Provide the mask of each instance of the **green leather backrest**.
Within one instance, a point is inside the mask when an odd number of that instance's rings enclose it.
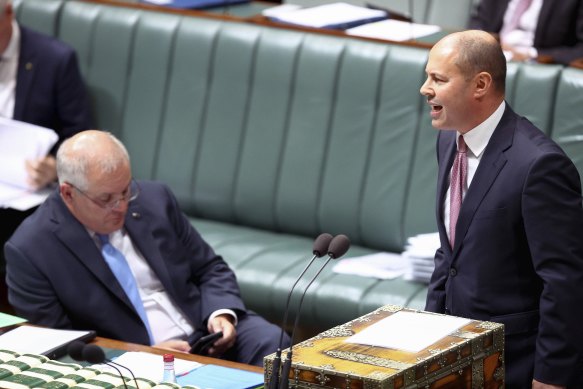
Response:
[[[429,0],[427,7],[425,23],[441,26],[442,28],[450,30],[463,30],[467,28],[471,12],[473,8],[473,0]]]
[[[583,170],[583,92],[583,69],[567,68],[561,74],[557,91],[551,136],[563,149],[570,157],[573,161],[578,169],[581,177]]]
[[[508,67],[508,80],[506,88],[507,96],[507,100],[516,112],[526,117],[548,135],[551,133],[551,127],[553,119],[557,89],[559,80],[563,67],[559,65],[525,64],[510,63]]]
[[[14,1],[13,4],[16,14],[18,20],[25,25],[36,30],[52,36],[58,35],[58,27],[61,8],[66,0],[27,0],[25,6],[22,6],[22,1]]]
[[[418,89],[424,77],[426,50],[268,28],[240,23],[151,12],[126,8],[71,1],[64,6],[61,21],[61,38],[77,48],[94,103],[99,127],[117,133],[129,148],[135,177],[164,180],[172,186],[186,211],[199,217],[285,232],[311,236],[323,231],[348,234],[356,244],[400,252],[404,241],[403,228],[411,164],[419,128],[419,109],[424,108]],[[420,212],[414,216],[431,222],[434,214]]]
[[[184,210],[195,216],[270,230],[312,236],[322,231],[348,234],[355,244],[391,251],[401,251],[407,236],[436,230],[434,213],[436,166],[434,147],[436,132],[430,125],[428,109],[418,91],[425,77],[426,50],[199,17],[182,16],[71,0],[62,4],[58,27],[59,37],[76,48],[91,93],[98,127],[116,133],[129,148],[135,177],[163,180],[174,189]],[[549,101],[553,101],[560,81],[559,93],[569,88],[561,67],[511,63],[508,78],[508,101],[548,133],[552,122],[556,138],[567,131]],[[37,0],[25,0],[18,8],[19,15],[40,5]]]

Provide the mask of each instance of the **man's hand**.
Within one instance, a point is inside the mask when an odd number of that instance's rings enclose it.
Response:
[[[35,160],[28,160],[25,165],[28,176],[28,182],[31,187],[36,190],[43,188],[57,179],[56,164],[56,159],[51,155],[46,156],[46,157]]]
[[[208,321],[208,329],[209,333],[214,333],[219,331],[223,331],[223,336],[214,343],[208,351],[208,355],[212,357],[219,357],[236,343],[236,330],[234,324],[234,319],[231,315],[223,314],[224,315],[219,315]]]
[[[555,385],[547,384],[542,383],[536,380],[533,380],[532,387],[532,389],[566,389],[566,387],[564,386],[559,386]]]
[[[160,342],[160,343],[153,345],[153,347],[174,351],[184,352],[185,353],[189,353],[190,347],[190,346],[187,341],[179,340],[170,340],[168,341]]]

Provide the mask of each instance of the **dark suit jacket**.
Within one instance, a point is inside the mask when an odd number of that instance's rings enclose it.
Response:
[[[542,6],[534,38],[534,46],[540,54],[550,56],[558,63],[567,64],[575,59],[583,57],[583,0],[543,0]],[[469,27],[499,34],[502,28],[504,15],[510,0],[482,0],[477,7],[470,20]]]
[[[430,282],[426,310],[505,324],[506,355],[508,387],[529,387],[533,377],[545,383],[566,384],[575,374],[581,379],[583,340],[583,212],[581,202],[581,186],[577,169],[559,147],[526,119],[518,116],[508,107],[489,141],[462,205],[456,229],[456,241],[453,252],[449,245],[443,220],[442,207],[449,182],[449,173],[455,153],[456,131],[440,131],[437,147],[439,165],[437,199],[437,215],[441,246],[435,257],[435,271]]]
[[[92,128],[89,99],[80,73],[76,55],[72,48],[60,41],[20,25],[21,33],[21,44],[17,75],[14,112],[13,119],[18,120],[52,129],[56,131],[61,141],[82,130]]]
[[[148,345],[148,334],[138,315],[86,230],[67,209],[58,192],[54,192],[33,215],[24,221],[5,246],[9,300],[18,314],[37,324],[58,328],[95,329],[102,336]],[[196,328],[201,328],[211,312],[226,307],[241,313],[244,309],[234,274],[225,263],[198,234],[180,210],[174,197],[166,186],[151,182],[140,182],[141,195],[130,204],[125,223],[126,230],[173,300]]]

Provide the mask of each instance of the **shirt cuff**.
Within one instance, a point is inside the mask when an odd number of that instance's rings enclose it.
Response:
[[[220,309],[215,311],[210,315],[210,316],[208,320],[209,322],[216,317],[220,315],[227,314],[233,317],[234,319],[234,326],[237,326],[238,322],[238,319],[236,314],[233,310],[229,309]]]

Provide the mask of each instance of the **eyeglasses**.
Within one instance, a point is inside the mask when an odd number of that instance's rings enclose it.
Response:
[[[93,198],[83,191],[74,185],[70,183],[68,183],[80,193],[92,202],[99,207],[108,211],[111,211],[119,206],[122,201],[124,201],[128,203],[134,200],[138,197],[140,192],[140,188],[136,181],[133,178],[125,191],[121,193],[121,197],[114,199],[105,201],[99,200]]]

